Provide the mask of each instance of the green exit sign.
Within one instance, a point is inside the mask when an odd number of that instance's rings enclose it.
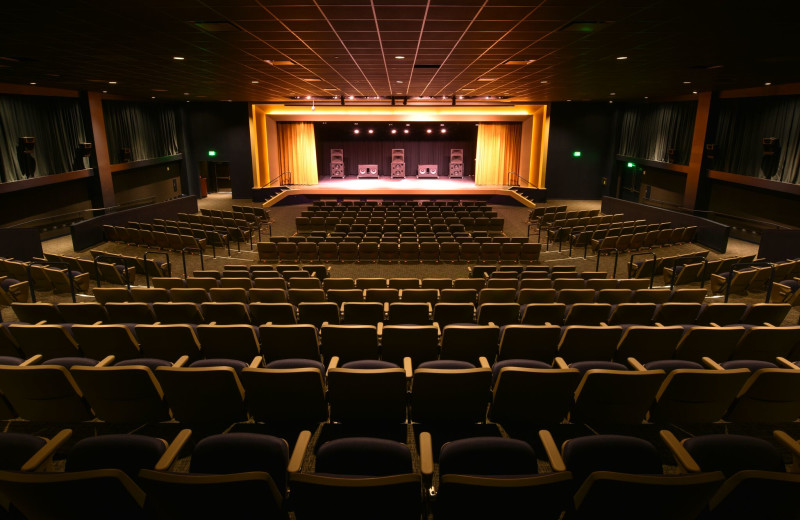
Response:
[[[215,157],[217,154],[218,153],[214,150],[209,150],[208,152],[208,156],[211,157]]]
[[[573,157],[581,157],[582,154],[581,151],[574,151],[572,154]]]

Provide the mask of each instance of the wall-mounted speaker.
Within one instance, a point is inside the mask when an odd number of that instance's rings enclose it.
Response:
[[[716,145],[713,143],[707,143],[705,146],[705,157],[708,159],[714,159],[716,155],[717,149]]]
[[[89,142],[83,142],[79,143],[76,150],[79,157],[90,157],[93,146],[93,143]]]
[[[130,162],[132,158],[131,149],[127,147],[124,147],[120,149],[120,162]]]
[[[35,148],[36,138],[28,136],[26,137],[19,137],[18,142],[20,149],[23,153],[29,153],[27,154],[33,153]]]
[[[779,138],[775,137],[766,137],[762,139],[763,151],[764,155],[775,155],[779,151],[780,147],[780,142]]]

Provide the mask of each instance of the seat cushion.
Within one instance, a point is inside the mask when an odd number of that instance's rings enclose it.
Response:
[[[779,368],[776,364],[767,361],[755,360],[732,360],[721,363],[721,366],[726,369],[731,369],[746,368],[754,372],[761,369],[770,368]]]
[[[192,454],[189,473],[227,474],[254,471],[264,471],[270,474],[279,490],[284,491],[286,487],[286,480],[289,451],[287,443],[282,439],[270,435],[251,433],[227,433],[207,437],[198,442]]]
[[[140,469],[152,469],[166,450],[166,445],[162,440],[142,435],[118,434],[113,434],[87,438],[77,442],[69,452],[67,456],[65,470],[69,472],[99,469],[119,469],[135,479]]]
[[[309,368],[315,368],[323,372],[325,371],[325,367],[321,362],[309,359],[295,358],[288,358],[272,361],[267,364],[265,368],[272,369],[286,369]]]
[[[154,370],[158,367],[169,367],[173,364],[165,360],[153,358],[135,358],[133,359],[125,360],[115,363],[114,367],[115,366],[129,366],[142,365]]]
[[[420,363],[417,368],[422,369],[467,369],[476,368],[473,364],[466,361],[454,360],[433,360]]]
[[[49,360],[43,362],[42,364],[47,365],[58,365],[67,368],[74,366],[95,366],[98,362],[92,359],[80,357],[63,357],[61,358],[53,358]]]
[[[670,360],[659,360],[648,363],[644,365],[647,370],[663,370],[668,373],[677,369],[701,369],[706,368],[702,365],[693,361],[669,359]]]
[[[18,471],[24,463],[46,444],[46,439],[33,435],[18,433],[0,433],[0,451],[3,455],[0,458],[0,470],[11,471]]]
[[[616,370],[628,370],[628,367],[619,363],[608,361],[581,361],[569,365],[570,368],[574,368],[578,370],[582,373],[593,369]]]
[[[244,368],[248,367],[248,364],[239,360],[218,358],[216,359],[206,359],[198,360],[188,365],[193,368],[225,367],[231,367],[238,373]]]
[[[540,361],[527,359],[509,359],[507,360],[499,361],[494,364],[492,368],[492,378],[493,384],[499,374],[501,369],[507,367],[515,367],[537,369],[552,369],[553,367],[546,363]]]
[[[316,460],[316,473],[352,476],[383,476],[408,473],[413,472],[411,453],[407,446],[399,442],[386,439],[359,437],[353,437],[333,440],[322,444],[318,450]]]
[[[343,364],[340,368],[353,369],[376,369],[399,368],[397,364],[385,361],[377,360],[356,360],[358,361],[353,361]]]
[[[721,471],[728,477],[739,471],[746,470],[757,470],[785,472],[785,466],[780,452],[770,443],[765,440],[742,435],[728,434],[715,434],[689,438],[684,442],[684,446],[703,471]]]
[[[538,466],[536,454],[529,444],[523,441],[516,439],[497,437],[476,437],[448,442],[442,446],[439,459],[439,465],[440,475],[450,474],[494,476],[523,475],[530,475],[538,473]]]
[[[662,474],[662,468],[661,459],[657,450],[650,442],[635,437],[616,435],[595,435],[572,439],[563,446],[563,457],[567,469],[572,472],[577,482],[581,482],[591,473],[597,471],[610,471],[635,474]]]

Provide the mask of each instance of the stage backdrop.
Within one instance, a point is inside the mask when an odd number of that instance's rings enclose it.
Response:
[[[406,176],[415,178],[418,164],[437,164],[439,175],[445,177],[449,176],[450,149],[464,149],[464,176],[474,176],[477,127],[474,123],[446,123],[447,133],[441,135],[439,123],[411,123],[409,127],[402,123],[395,123],[391,127],[385,122],[363,122],[356,126],[351,123],[316,123],[315,128],[318,171],[321,177],[330,177],[330,149],[343,149],[345,172],[346,176],[356,176],[358,164],[377,164],[379,175],[383,177],[390,177],[391,149],[405,149]],[[401,132],[406,128],[410,129],[409,137],[397,138],[390,133],[392,127]],[[361,132],[357,135],[352,132],[356,127]],[[427,128],[432,128],[432,134],[426,134]],[[375,131],[371,135],[366,132],[371,128]]]
[[[314,123],[298,122],[278,123],[278,139],[279,159],[281,172],[288,174],[289,178],[282,181],[283,184],[291,184],[312,185],[318,183],[318,174],[315,147]]]

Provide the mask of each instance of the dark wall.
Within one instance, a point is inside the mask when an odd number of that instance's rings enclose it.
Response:
[[[597,103],[565,103],[552,103],[551,108],[546,174],[546,186],[549,198],[584,199],[599,199],[603,194],[607,194],[614,160],[614,138],[615,130],[613,105]],[[573,151],[581,151],[581,157],[573,157]],[[608,180],[603,185],[603,178]]]
[[[153,203],[168,200],[181,194],[181,160],[169,163],[156,165],[117,172],[113,174],[113,178],[116,203],[122,205],[135,201],[142,203]]]
[[[640,203],[663,207],[680,207],[682,204],[686,181],[686,175],[682,173],[647,167],[643,167],[641,171]]]
[[[191,103],[185,110],[186,137],[188,141],[185,153],[188,191],[199,196],[198,187],[198,161],[209,160],[208,151],[213,150],[218,153],[212,160],[230,162],[230,170],[232,194],[233,198],[250,198],[253,184],[252,158],[250,144],[248,103],[221,103]]]
[[[739,185],[721,181],[712,180],[710,186],[710,195],[709,210],[750,219],[764,220],[800,228],[800,197],[789,193],[761,189],[753,186]]]
[[[72,181],[53,184],[0,194],[0,225],[18,224],[23,222],[55,215],[91,209],[92,205],[88,195],[90,179],[78,179]]]

